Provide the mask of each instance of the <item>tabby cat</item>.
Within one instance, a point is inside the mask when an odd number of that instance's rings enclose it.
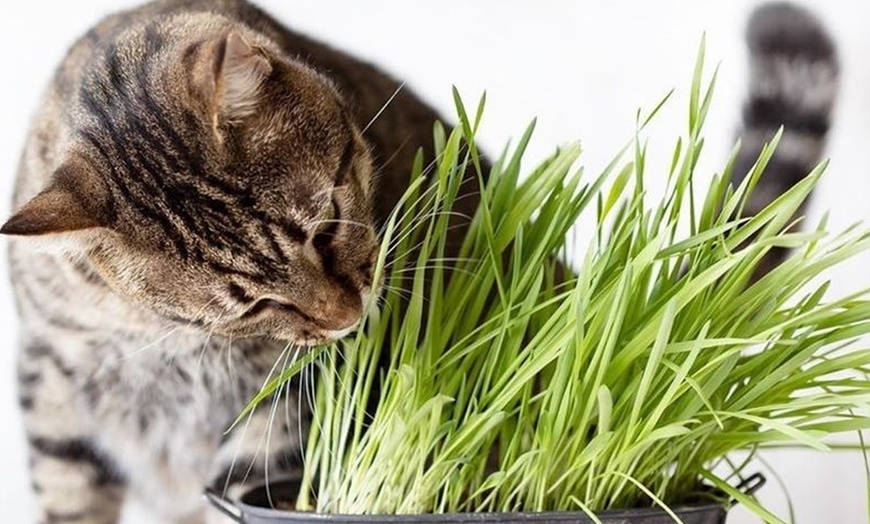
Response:
[[[244,0],[161,0],[107,18],[76,43],[61,64],[40,105],[22,157],[14,200],[15,213],[0,231],[10,236],[11,271],[21,321],[18,381],[30,450],[33,487],[43,523],[116,524],[126,492],[134,492],[167,522],[204,522],[202,488],[240,488],[297,468],[306,417],[293,388],[227,436],[223,432],[276,365],[293,358],[308,345],[338,338],[352,331],[380,285],[372,280],[372,262],[378,248],[376,231],[407,186],[409,167],[419,146],[431,160],[431,127],[439,115],[398,83],[371,66],[289,30]],[[826,64],[832,57],[808,53],[801,44],[784,49],[762,48],[758,53]],[[777,116],[749,104],[746,125],[765,134]],[[471,215],[477,205],[474,182],[464,186],[459,211]],[[789,165],[789,148],[782,155],[785,180],[807,170],[806,157]],[[783,115],[804,107],[785,95],[776,109]],[[753,97],[763,100],[781,77],[774,75]],[[801,129],[794,137],[824,138],[824,128]],[[388,108],[373,119],[396,92]]]
[[[301,347],[341,337],[353,329],[378,285],[372,282],[377,227],[402,195],[416,149],[423,146],[431,159],[432,125],[439,116],[396,82],[370,66],[288,30],[245,0],[163,0],[107,18],[72,46],[45,94],[25,147],[14,199],[15,213],[1,231],[14,236],[9,260],[21,318],[19,384],[30,449],[34,490],[44,523],[114,523],[127,489],[136,493],[168,521],[200,521],[203,487],[262,481],[267,467],[271,478],[298,464],[300,446],[294,390],[269,430],[270,405],[256,414],[245,431],[223,433],[276,363],[296,356],[296,348],[282,356],[287,339]],[[476,205],[471,186],[462,202],[470,214]],[[390,106],[362,131],[396,91]]]

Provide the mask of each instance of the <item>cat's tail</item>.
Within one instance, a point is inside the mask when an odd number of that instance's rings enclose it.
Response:
[[[784,127],[784,134],[776,151],[750,197],[745,210],[746,215],[756,214],[811,172],[821,160],[838,89],[839,66],[835,44],[820,20],[807,10],[789,3],[777,2],[763,5],[753,12],[747,25],[746,38],[750,54],[749,85],[748,97],[743,110],[743,120],[740,134],[742,145],[733,174],[735,184],[740,182],[752,168],[764,144],[769,141],[780,127]],[[761,272],[765,273],[783,260],[787,254],[784,250],[772,253]]]

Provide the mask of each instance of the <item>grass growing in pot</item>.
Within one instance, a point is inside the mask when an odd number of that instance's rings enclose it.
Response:
[[[646,165],[646,146],[637,138],[601,174],[591,177],[576,166],[580,145],[564,146],[523,178],[521,162],[532,128],[497,161],[482,189],[482,205],[474,217],[458,259],[444,262],[451,207],[463,175],[479,166],[474,136],[484,104],[472,118],[456,97],[461,126],[449,136],[436,127],[437,161],[426,170],[420,157],[414,168],[414,184],[387,227],[378,268],[389,289],[409,291],[386,294],[380,307],[369,314],[355,338],[312,350],[273,380],[248,408],[279,390],[304,366],[314,362],[319,368],[303,485],[296,507],[330,513],[402,514],[435,512],[599,510],[678,503],[703,494],[702,484],[713,485],[772,522],[781,521],[732,487],[744,466],[726,461],[731,452],[787,443],[825,450],[827,435],[868,428],[870,420],[857,414],[870,404],[870,382],[854,378],[870,366],[870,350],[855,351],[854,343],[870,330],[870,303],[865,292],[834,300],[827,297],[828,284],[817,279],[828,268],[870,247],[870,232],[856,227],[836,235],[826,234],[824,223],[803,233],[790,229],[792,217],[822,175],[821,166],[756,217],[741,218],[741,209],[776,146],[776,137],[740,187],[728,185],[735,154],[704,191],[693,184],[693,172],[703,144],[701,131],[713,89],[701,82],[702,52],[691,89],[687,136],[678,141],[665,170]],[[554,255],[565,252],[568,233],[579,219],[598,224],[569,282],[557,281]],[[794,248],[796,254],[756,283],[750,278],[764,255],[775,246]],[[669,180],[663,199],[654,201],[644,190],[648,176]],[[365,413],[377,382],[377,412]],[[388,347],[389,367],[377,366]],[[724,463],[732,475],[718,476]]]

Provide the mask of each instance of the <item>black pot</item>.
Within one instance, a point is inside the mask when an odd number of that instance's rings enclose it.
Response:
[[[234,521],[241,524],[444,524],[470,523],[499,524],[594,524],[593,520],[581,512],[535,513],[469,513],[402,515],[358,515],[324,514],[288,511],[272,509],[265,485],[250,491],[243,495],[238,503],[231,503],[212,491],[206,491],[208,501]],[[604,524],[674,524],[673,518],[664,511],[656,508],[599,512],[597,518]],[[685,524],[724,524],[726,519],[726,505],[721,502],[680,506],[673,509],[675,513]],[[268,485],[272,500],[295,500],[299,485],[298,479]],[[738,487],[748,494],[754,493],[765,481],[763,476],[755,473]]]

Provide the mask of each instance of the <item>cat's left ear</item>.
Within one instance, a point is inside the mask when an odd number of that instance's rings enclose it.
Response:
[[[237,122],[255,113],[262,94],[262,87],[274,68],[262,50],[252,45],[235,31],[231,31],[223,39],[216,48],[214,67],[214,89],[216,117],[217,121]]]
[[[0,227],[0,234],[26,237],[65,236],[76,235],[108,228],[111,215],[106,192],[101,190],[101,182],[91,175],[84,162],[69,160],[60,166],[54,173],[48,186],[26,203]]]

